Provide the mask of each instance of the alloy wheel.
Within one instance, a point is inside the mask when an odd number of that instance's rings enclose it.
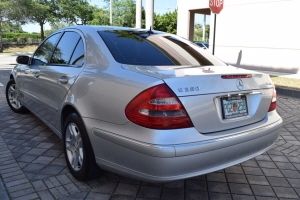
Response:
[[[21,105],[22,107],[20,100],[19,102],[19,97],[18,93],[16,89],[16,84],[11,84],[9,87],[7,95],[8,95],[8,98],[10,103],[13,108],[17,109],[21,108]]]
[[[84,154],[83,153],[83,144],[81,134],[79,130],[79,129],[75,123],[70,123],[67,128],[66,133],[65,141],[66,145],[66,149],[68,160],[71,166],[74,170],[74,171],[78,171],[81,170],[83,163]]]

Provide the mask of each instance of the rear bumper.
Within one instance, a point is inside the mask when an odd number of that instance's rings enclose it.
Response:
[[[220,137],[210,140],[192,143],[168,145],[159,145],[142,142],[113,133],[96,128],[92,129],[92,135],[95,140],[93,145],[98,165],[103,168],[121,174],[143,180],[150,181],[168,181],[182,179],[212,172],[237,164],[252,158],[268,150],[277,139],[282,123],[281,119],[277,117],[278,121],[271,120],[272,122],[259,127],[248,129],[243,127],[244,131],[240,131],[236,134],[230,134],[230,136]],[[95,147],[95,143],[100,144]]]

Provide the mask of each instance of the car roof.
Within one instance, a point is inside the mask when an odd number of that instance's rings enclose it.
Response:
[[[78,25],[76,26],[71,26],[60,29],[60,30],[67,29],[77,29],[81,30],[85,32],[85,31],[89,31],[93,30],[93,29],[97,31],[112,30],[130,31],[135,32],[149,32],[150,29],[133,28],[127,27],[108,26],[104,26],[86,25]],[[165,32],[153,30],[151,30],[154,34],[158,34],[165,33]]]

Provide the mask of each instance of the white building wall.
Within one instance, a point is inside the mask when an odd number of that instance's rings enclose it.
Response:
[[[216,46],[215,55],[225,62],[231,64],[251,69],[272,70],[295,73],[300,72],[300,29],[299,25],[300,13],[300,0],[225,0],[224,4],[224,8],[221,13],[217,16],[216,37]],[[208,8],[208,0],[201,0],[196,4],[194,0],[178,0],[178,35],[182,36],[187,38],[188,34],[186,30],[188,30],[188,10],[195,9]],[[211,19],[210,45],[212,43],[213,35],[213,22],[214,18],[212,14]]]

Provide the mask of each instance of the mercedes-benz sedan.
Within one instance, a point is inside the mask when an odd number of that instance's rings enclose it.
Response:
[[[6,90],[8,104],[13,111],[21,113],[29,110],[44,122],[63,140],[65,156],[69,170],[79,180],[87,180],[97,176],[104,169],[135,178],[150,181],[169,181],[201,175],[228,167],[250,159],[268,150],[277,139],[282,120],[276,111],[276,94],[275,89],[268,75],[227,65],[194,43],[176,35],[150,30],[113,27],[87,26],[76,26],[61,29],[52,34],[37,48],[32,57],[22,56],[17,57],[18,65],[12,70]]]

